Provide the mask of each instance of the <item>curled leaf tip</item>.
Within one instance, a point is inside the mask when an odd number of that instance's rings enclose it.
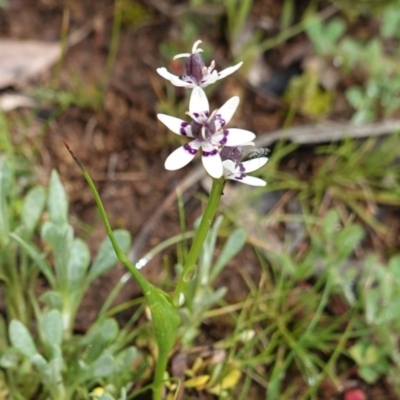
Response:
[[[71,154],[72,156],[73,154],[73,152],[68,144],[66,140],[62,140],[62,142],[67,149]]]
[[[62,140],[63,143],[66,148],[73,158],[76,163],[78,164],[79,168],[83,171],[85,171],[85,169],[82,164],[73,151],[68,144],[66,140]]]

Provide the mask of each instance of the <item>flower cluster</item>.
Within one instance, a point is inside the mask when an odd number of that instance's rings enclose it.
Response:
[[[174,85],[193,89],[190,98],[188,114],[191,118],[191,122],[163,114],[158,114],[158,119],[173,132],[192,139],[169,155],[165,163],[165,168],[169,170],[176,170],[182,168],[190,162],[201,148],[202,163],[208,174],[214,178],[221,178],[234,180],[255,186],[262,186],[266,184],[262,179],[247,176],[246,173],[254,171],[264,165],[268,161],[268,157],[261,157],[241,162],[243,151],[242,146],[252,146],[255,135],[251,132],[246,130],[226,127],[239,105],[239,97],[235,96],[230,99],[220,108],[210,113],[208,100],[203,88],[235,72],[243,64],[241,63],[217,73],[214,60],[207,68],[200,53],[203,51],[198,47],[201,41],[197,41],[193,46],[192,53],[179,54],[173,58],[187,57],[184,76],[176,76],[170,73],[164,68],[157,69],[158,73]]]

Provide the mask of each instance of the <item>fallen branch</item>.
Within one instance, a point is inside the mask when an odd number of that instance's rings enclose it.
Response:
[[[385,121],[362,125],[356,125],[349,123],[342,124],[336,123],[326,123],[315,125],[308,125],[278,130],[274,132],[261,134],[256,141],[256,145],[260,147],[266,147],[280,140],[286,140],[300,144],[312,144],[337,141],[347,138],[361,138],[386,135],[400,130],[400,120],[387,120]]]

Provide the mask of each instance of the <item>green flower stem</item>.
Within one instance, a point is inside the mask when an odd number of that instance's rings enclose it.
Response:
[[[183,293],[193,274],[196,268],[196,263],[202,249],[202,247],[215,215],[223,190],[225,181],[221,178],[219,179],[213,179],[212,187],[209,199],[198,229],[197,230],[190,250],[188,255],[182,272],[180,276],[172,298],[175,305],[179,303],[179,296]]]
[[[157,288],[145,279],[134,265],[129,261],[127,257],[120,248],[114,236],[103,205],[99,195],[90,176],[68,145],[64,140],[64,144],[80,168],[92,192],[98,209],[102,218],[107,234],[113,246],[115,252],[120,262],[129,270],[136,281],[139,285],[145,297],[151,312],[154,335],[157,343],[158,353],[153,384],[152,383],[153,396],[153,400],[161,400],[163,396],[163,392],[164,374],[166,370],[170,352],[175,343],[177,330],[180,322],[176,307],[174,307],[168,294]]]

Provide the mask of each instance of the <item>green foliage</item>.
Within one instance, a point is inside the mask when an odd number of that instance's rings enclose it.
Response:
[[[131,364],[140,359],[140,355],[134,347],[126,346],[118,351],[115,346],[120,340],[119,328],[114,320],[107,319],[92,328],[87,334],[80,338],[76,337],[74,341],[70,341],[63,337],[63,324],[61,312],[53,309],[42,316],[42,322],[39,326],[40,344],[45,349],[40,351],[35,344],[35,339],[26,327],[19,320],[12,320],[9,326],[9,336],[12,348],[4,353],[0,359],[0,363],[7,373],[15,375],[9,382],[20,384],[18,388],[10,386],[15,396],[18,392],[25,398],[29,398],[31,389],[27,384],[34,384],[37,391],[43,384],[42,392],[50,394],[53,399],[65,399],[74,398],[79,393],[88,395],[88,389],[96,383],[107,387],[111,394],[119,396],[128,387],[135,374],[130,370]],[[26,374],[32,378],[30,382],[26,382]],[[24,364],[25,368],[21,369]]]
[[[199,354],[192,364],[186,366],[183,386],[191,390],[205,391],[221,398],[252,399],[252,381],[265,390],[266,399],[316,398],[325,378],[339,387],[342,374],[354,366],[365,382],[374,383],[384,374],[397,380],[400,369],[398,337],[400,301],[400,257],[396,255],[386,264],[373,256],[360,260],[356,255],[366,235],[362,222],[380,233],[387,231],[368,209],[373,203],[400,205],[399,169],[397,163],[398,137],[394,135],[386,140],[351,141],[317,147],[317,166],[304,178],[278,170],[278,160],[271,160],[268,191],[280,189],[298,198],[303,214],[295,218],[304,230],[302,248],[280,250],[271,248],[267,234],[257,241],[241,228],[234,230],[220,248],[221,217],[210,227],[213,215],[205,217],[193,236],[201,257],[181,257],[190,273],[184,273],[178,267],[179,286],[172,299],[167,293],[149,283],[124,255],[130,246],[130,235],[123,230],[112,231],[97,193],[86,172],[109,235],[93,258],[86,243],[75,235],[68,217],[68,199],[56,171],[52,173],[49,189],[37,186],[26,193],[23,202],[16,197],[15,170],[0,159],[0,273],[5,295],[5,317],[0,316],[0,397],[10,395],[18,399],[127,399],[135,385],[143,387],[156,367],[152,387],[155,398],[160,398],[164,383],[176,391],[174,379],[167,379],[165,370],[178,336],[183,348],[182,355],[195,354],[203,323],[217,317],[225,329],[206,355]],[[377,116],[389,116],[399,108],[400,78],[395,56],[387,53],[383,38],[399,38],[397,4],[382,13],[380,38],[372,40],[356,40],[345,33],[348,22],[338,18],[326,22],[309,7],[298,25],[293,25],[295,0],[284,0],[280,23],[282,30],[276,37],[265,40],[260,32],[256,32],[243,44],[235,46],[242,36],[251,11],[252,1],[226,1],[227,31],[231,54],[248,61],[306,29],[317,53],[339,65],[343,74],[358,79],[346,92],[347,100],[355,110],[354,123],[373,121]],[[121,285],[116,287],[88,331],[79,335],[74,332],[76,317],[83,297],[95,280],[120,260],[139,284],[150,310],[152,329],[147,321],[134,329],[143,308],[139,309],[123,329],[112,317],[119,309],[108,309]],[[260,278],[253,282],[245,265],[240,267],[249,292],[241,303],[225,305],[226,286],[215,288],[216,280],[247,242],[258,243]],[[331,110],[333,93],[321,88],[318,76],[310,71],[293,80],[286,95],[289,103],[309,116],[319,118]],[[34,96],[42,102],[50,102],[64,109],[71,106],[90,107],[101,105],[104,88],[88,87],[79,82],[72,90],[38,90]],[[118,4],[109,69],[110,74],[117,47],[120,22],[133,27],[142,20],[142,8],[132,1],[124,0]],[[198,38],[198,21],[184,23],[181,41],[160,44],[166,58],[183,51]],[[168,88],[165,96],[161,95],[160,108],[170,115],[187,109],[186,99],[177,104],[179,91]],[[277,145],[274,158],[289,155],[295,145]],[[10,141],[1,135],[0,148],[11,157],[14,151]],[[143,343],[153,351],[154,361],[131,343],[135,337],[136,345]],[[266,216],[268,226],[292,217]],[[295,375],[303,377],[285,386],[281,377]],[[48,286],[38,300],[36,289],[44,280]],[[338,298],[344,312],[338,313],[332,306]],[[325,212],[325,199],[338,209]],[[194,0],[190,4],[197,6],[213,2]],[[0,115],[0,131],[6,130],[4,118]],[[358,1],[356,6],[366,6],[367,1]],[[204,234],[204,245],[197,239]],[[167,68],[175,72],[173,62]]]
[[[395,255],[386,266],[374,256],[358,258],[366,234],[361,222],[384,235],[388,228],[375,219],[368,208],[372,204],[400,205],[398,154],[398,134],[382,139],[371,139],[363,141],[350,140],[317,147],[314,161],[317,167],[299,178],[295,172],[290,174],[270,168],[267,191],[282,190],[297,197],[302,210],[301,216],[283,215],[275,208],[273,215],[261,216],[262,228],[276,225],[277,221],[295,222],[298,230],[305,232],[302,244],[292,252],[285,245],[284,250],[273,250],[268,244],[268,233],[255,238],[250,235],[249,242],[264,243],[269,250],[260,250],[260,261],[263,271],[260,287],[250,287],[251,292],[245,302],[236,306],[242,310],[234,319],[234,334],[222,341],[244,374],[265,386],[268,399],[293,398],[318,398],[320,384],[327,380],[340,384],[340,374],[353,366],[364,380],[372,384],[383,376],[390,376],[395,383],[399,369],[398,323],[400,298],[398,293],[399,257]],[[309,385],[309,391],[301,391],[299,382],[282,387],[281,377],[286,374],[303,376],[304,385]],[[327,198],[330,205],[338,206],[338,211],[328,210],[322,220],[315,216],[328,207]],[[240,333],[250,329],[258,333],[246,335],[247,343],[240,342]],[[342,311],[337,314],[334,307],[339,302]],[[290,242],[290,233],[286,233],[283,242]],[[283,157],[287,153],[283,145],[279,150]],[[219,316],[222,310],[209,314]],[[241,398],[250,396],[245,391]],[[358,223],[351,222],[355,217]]]
[[[130,366],[142,358],[138,350],[126,343],[126,332],[120,330],[115,320],[110,318],[98,318],[87,333],[82,336],[75,335],[74,330],[76,315],[84,295],[93,281],[114,266],[118,260],[112,249],[108,238],[103,242],[94,263],[90,266],[90,255],[87,245],[80,238],[74,238],[73,228],[68,221],[68,203],[66,194],[57,173],[53,171],[50,181],[48,193],[41,186],[33,187],[26,195],[18,216],[14,213],[15,195],[13,174],[6,161],[2,160],[0,182],[1,213],[0,278],[3,282],[6,299],[6,319],[1,319],[0,365],[3,369],[5,385],[14,398],[28,399],[40,396],[63,400],[79,397],[87,398],[92,387],[96,384],[107,388],[106,393],[116,399],[130,387],[135,375]],[[130,236],[125,230],[113,232],[120,246],[125,252],[130,246]],[[40,273],[46,278],[49,288],[38,300],[35,293]],[[47,244],[48,250],[44,252],[38,242],[36,233],[41,226],[41,240]],[[48,220],[42,223],[43,212],[48,212]]]
[[[177,330],[180,320],[176,307],[171,298],[167,293],[151,284],[128,259],[126,255],[126,249],[122,248],[110,226],[105,209],[95,186],[90,176],[81,163],[75,156],[68,146],[66,146],[79,167],[91,190],[105,227],[108,237],[112,244],[113,249],[117,258],[129,271],[140,287],[145,297],[151,313],[151,318],[154,336],[157,346],[157,358],[153,383],[152,382],[153,398],[157,400],[162,398],[164,377],[168,361],[169,355],[175,343],[177,335]],[[213,212],[217,211],[215,203],[213,206]],[[198,255],[194,252],[196,260]],[[200,244],[202,240],[200,236]],[[177,287],[179,289],[179,281]],[[205,220],[205,215],[202,219]]]
[[[305,210],[309,210],[310,214],[318,213],[324,201],[328,198],[335,204],[342,204],[375,231],[381,234],[387,233],[387,227],[376,219],[369,209],[371,203],[395,206],[400,205],[400,170],[396,161],[399,138],[397,133],[380,140],[373,138],[363,141],[349,139],[342,142],[319,146],[315,150],[315,160],[316,166],[305,175],[299,177],[297,173],[290,173],[270,168],[267,190],[290,190],[296,192]],[[276,153],[277,158],[271,160],[270,166],[274,167],[281,157],[287,156],[287,150],[293,151],[293,146],[285,146]]]
[[[67,89],[57,89],[49,87],[39,86],[30,90],[29,95],[36,99],[40,104],[47,105],[49,104],[57,106],[62,111],[70,107],[75,106],[83,108],[92,108],[97,109],[102,105],[103,97],[102,88],[98,82],[84,82],[82,78],[77,73],[71,72],[71,77],[72,83]]]
[[[398,255],[394,255],[389,261],[388,265],[382,265],[376,258],[371,256],[366,262],[366,266],[365,271],[358,283],[359,292],[363,299],[365,314],[367,321],[378,328],[386,326],[391,330],[395,331],[399,329],[399,318],[398,320],[399,311],[397,307],[400,300],[400,288],[399,271],[400,259]]]
[[[227,17],[227,37],[230,47],[231,52],[237,61],[243,61],[244,65],[241,69],[241,73],[245,76],[257,58],[266,52],[283,43],[289,39],[303,32],[311,26],[317,23],[322,24],[324,20],[330,16],[330,11],[326,13],[316,13],[316,2],[310,2],[304,11],[301,20],[296,25],[291,25],[294,15],[294,9],[295,1],[291,0],[285,0],[282,13],[281,20],[282,30],[275,36],[265,39],[262,31],[257,29],[252,31],[249,36],[246,25],[249,19],[252,4],[251,0],[246,1],[224,0]]]
[[[368,382],[373,383],[384,374],[393,375],[399,368],[397,355],[399,350],[397,338],[399,315],[399,280],[393,277],[399,275],[399,256],[393,257],[387,266],[379,264],[374,256],[365,263],[356,260],[354,254],[366,234],[360,224],[350,223],[343,225],[336,211],[330,210],[322,220],[303,218],[309,242],[306,252],[301,255],[271,250],[261,252],[260,259],[264,275],[261,286],[251,288],[251,293],[235,318],[235,333],[221,343],[221,347],[225,345],[240,368],[259,383],[268,386],[267,399],[275,399],[316,395],[322,382],[327,379],[337,383],[342,370],[350,368],[348,357],[354,360],[359,374]],[[307,393],[299,392],[299,381],[294,385],[283,387],[281,377],[287,373],[294,374],[294,367],[303,377],[304,383],[310,384]],[[346,311],[342,314],[337,314],[332,306],[339,297]],[[351,337],[354,344],[349,349],[346,345]],[[247,330],[250,325],[254,331],[251,335]]]
[[[312,118],[321,118],[327,114],[331,110],[333,97],[332,93],[323,89],[320,87],[316,73],[312,71],[307,71],[307,72],[298,77],[292,78],[289,85],[288,89],[285,91],[284,100],[291,106]]]
[[[134,28],[146,21],[151,17],[149,11],[145,8],[138,2],[134,0],[121,0],[119,4],[121,15],[121,21],[123,25],[126,25],[131,28]]]
[[[384,38],[400,38],[400,16],[398,12],[393,12],[392,7],[389,7],[383,12],[381,24],[381,33]]]
[[[179,310],[181,317],[180,337],[184,346],[190,348],[193,344],[195,339],[198,335],[198,329],[202,320],[202,316],[210,309],[219,303],[226,293],[227,289],[223,287],[219,287],[216,291],[213,287],[213,282],[226,267],[231,259],[239,252],[246,243],[247,235],[242,229],[235,230],[226,242],[217,260],[213,263],[213,258],[216,251],[218,232],[222,222],[222,217],[218,217],[210,229],[204,242],[197,269],[193,277],[188,284],[184,293],[185,304]]]
[[[338,18],[334,18],[327,22],[323,23],[314,16],[310,16],[309,18],[313,23],[308,25],[306,29],[307,34],[313,43],[315,49],[318,54],[323,54],[330,55],[336,51],[337,42],[343,35],[346,29],[346,24],[342,19]]]
[[[391,375],[400,368],[399,347],[397,339],[400,317],[400,273],[400,256],[396,255],[391,258],[387,265],[380,263],[374,255],[370,255],[365,261],[361,269],[355,265],[352,272],[355,285],[352,302],[358,306],[364,316],[363,323],[367,333],[360,336],[354,345],[349,348],[349,354],[359,367],[359,373],[365,381],[372,383],[376,382],[382,374]]]
[[[13,232],[11,237],[19,243],[36,262],[38,267],[48,280],[53,291],[52,300],[54,306],[54,298],[59,298],[60,310],[63,316],[64,330],[67,336],[71,335],[76,314],[83,296],[93,280],[111,268],[118,261],[114,253],[110,253],[105,257],[104,249],[110,248],[107,238],[101,246],[99,254],[93,266],[89,271],[90,254],[87,246],[80,238],[74,238],[73,229],[68,222],[68,203],[65,191],[60,181],[57,173],[53,171],[50,182],[49,191],[47,202],[48,204],[49,220],[42,225],[41,234],[42,239],[49,245],[54,257],[54,272],[48,263],[44,260],[41,251],[23,237]],[[124,231],[117,231],[115,236],[119,239],[121,248],[128,249],[130,245],[130,238],[128,233]]]
[[[293,0],[284,0],[282,8],[282,12],[281,17],[280,26],[282,30],[289,28],[293,21],[295,16],[295,1]]]
[[[384,39],[399,37],[398,18],[400,8],[397,1],[392,4],[388,3],[381,18],[380,31],[380,36],[365,40],[355,39],[348,34],[344,35],[346,24],[342,19],[336,18],[326,23],[319,21],[308,27],[306,31],[313,44],[317,54],[331,59],[334,64],[340,67],[345,75],[354,74],[357,79],[361,76],[366,81],[361,85],[353,85],[346,90],[346,97],[349,103],[356,111],[352,117],[352,121],[356,124],[372,122],[381,115],[389,118],[400,106],[400,71],[397,60],[398,54],[389,55],[385,47]]]
[[[225,4],[228,23],[228,37],[231,44],[237,42],[244,30],[246,22],[248,21],[249,15],[254,0],[246,0],[242,1],[232,0],[225,0]]]
[[[398,0],[355,0],[350,3],[346,0],[331,0],[334,4],[348,13],[349,15],[368,14],[374,15],[375,14],[398,4]]]

